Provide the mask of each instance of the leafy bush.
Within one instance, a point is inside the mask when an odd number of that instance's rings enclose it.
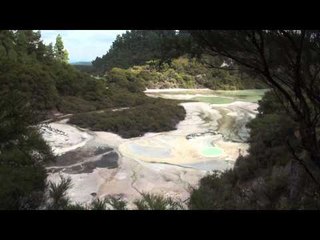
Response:
[[[59,104],[58,103],[57,108],[60,112],[67,113],[72,113],[87,112],[96,110],[95,102],[91,102],[78,97],[71,96],[61,97]]]
[[[108,131],[116,133],[125,138],[136,137],[148,132],[156,132],[174,130],[177,123],[185,118],[185,111],[182,106],[178,106],[174,103],[161,99],[151,99],[149,100],[145,100],[147,103],[139,105],[126,109],[116,111],[110,110],[106,110],[102,112],[88,113],[82,113],[72,116],[69,121],[71,124],[75,124],[81,127],[97,131]]]
[[[49,198],[50,200],[49,209],[58,210],[60,209],[61,210],[68,206],[70,203],[70,201],[68,197],[67,196],[67,191],[71,186],[71,178],[67,178],[61,177],[61,179],[60,183],[57,183],[49,182]]]
[[[49,147],[44,141],[35,127],[29,127],[36,122],[32,109],[25,99],[25,95],[17,90],[7,93],[1,92],[0,105],[0,195],[0,209],[10,209],[14,210],[23,209],[36,209],[42,204],[44,197],[44,193],[46,185],[45,182],[47,174],[43,164],[55,160]]]
[[[267,87],[258,80],[238,72],[232,74],[225,70],[213,69],[208,67],[199,60],[185,56],[172,60],[171,64],[163,63],[160,67],[151,61],[149,61],[143,65],[133,66],[127,69],[113,68],[106,73],[109,82],[117,85],[118,87],[125,88],[131,92],[141,92],[145,87],[150,88],[186,88],[207,87],[213,89],[231,90],[261,88],[265,88]]]
[[[147,193],[142,193],[142,198],[135,201],[134,202],[137,208],[137,210],[182,210],[184,209],[182,203],[178,201],[176,201],[169,197],[164,197],[160,195],[153,194]]]
[[[106,202],[110,205],[113,210],[126,210],[127,208],[127,202],[124,200],[118,197],[112,196],[108,196],[110,197],[105,198]]]
[[[213,173],[206,176],[200,180],[200,186],[198,189],[194,189],[190,197],[189,206],[190,209],[199,209],[203,210],[208,209],[236,209],[241,206],[241,202],[237,200],[237,193],[239,190],[236,186],[237,181],[237,177],[232,170],[223,172],[215,171]]]

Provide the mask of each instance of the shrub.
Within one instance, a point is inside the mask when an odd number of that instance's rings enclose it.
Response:
[[[138,210],[182,210],[184,209],[182,203],[178,201],[176,201],[169,197],[166,197],[159,195],[147,193],[142,193],[142,198],[135,201],[134,202]]]
[[[146,103],[135,106],[128,109],[120,110],[119,111],[105,110],[104,112],[84,113],[77,114],[71,117],[69,121],[70,123],[75,124],[81,127],[97,131],[109,131],[120,135],[125,138],[136,137],[142,135],[147,132],[156,132],[174,130],[178,122],[184,119],[186,113],[182,106],[177,106],[176,102],[166,101],[159,99],[151,99],[144,97]]]

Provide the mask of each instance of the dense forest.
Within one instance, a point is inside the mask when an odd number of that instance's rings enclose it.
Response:
[[[176,42],[176,30],[132,30],[118,36],[106,54],[101,57],[97,57],[92,63],[97,70],[97,71],[104,72],[108,71],[115,67],[125,69],[137,65],[141,65],[150,60],[160,59],[164,61],[169,60],[175,56],[179,56],[178,50],[179,46]]]
[[[219,63],[221,65],[224,63],[223,58],[209,56],[199,50],[196,43],[192,42],[191,35],[185,31],[163,30],[159,31],[151,30],[133,30],[117,36],[111,47],[106,54],[101,57],[97,57],[92,63],[92,68],[82,66],[81,69],[92,74],[107,75],[114,69],[132,72],[147,88],[186,88],[207,87],[213,89],[224,89],[228,90],[245,89],[253,89],[266,88],[265,84],[254,77],[242,72],[234,66],[232,71],[227,71],[227,67],[218,69],[209,67],[213,64]]]
[[[89,206],[72,205],[65,192],[70,186],[70,180],[63,178],[60,184],[46,183],[45,164],[56,159],[40,135],[36,126],[43,120],[65,114],[71,114],[70,123],[94,130],[112,131],[126,138],[138,136],[150,131],[165,131],[174,129],[176,124],[185,117],[185,111],[177,102],[145,97],[143,91],[147,88],[206,87],[214,89],[272,88],[259,103],[259,114],[247,125],[251,129],[249,156],[239,156],[233,169],[223,172],[215,172],[201,179],[199,188],[193,189],[188,205],[189,209],[320,209],[320,177],[320,104],[319,51],[320,31],[295,31],[226,31],[218,30],[178,31],[168,30],[150,31],[134,30],[118,36],[110,49],[104,56],[93,61],[93,68],[77,67],[68,64],[68,52],[64,49],[62,37],[58,36],[55,44],[44,45],[40,32],[28,30],[9,31],[1,29],[0,34],[0,112],[0,209],[107,209],[107,205],[115,209],[126,209],[126,203],[120,199],[111,198],[95,201]],[[181,203],[157,195],[145,194],[134,203],[138,209],[183,209]],[[130,107],[129,111],[111,112],[112,108]]]

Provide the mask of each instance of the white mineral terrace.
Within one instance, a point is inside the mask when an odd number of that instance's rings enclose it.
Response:
[[[132,201],[140,197],[141,192],[157,193],[187,201],[191,187],[196,187],[200,178],[212,170],[224,170],[232,167],[239,154],[247,154],[248,145],[246,141],[249,135],[248,130],[244,125],[256,115],[257,103],[236,101],[228,104],[213,104],[202,102],[186,102],[181,104],[186,110],[186,118],[177,125],[176,130],[157,133],[148,133],[143,136],[129,139],[124,139],[115,134],[107,132],[94,132],[72,126],[65,120],[44,125],[41,128],[44,138],[50,145],[54,153],[61,157],[55,165],[47,168],[52,170],[47,180],[59,181],[59,175],[71,177],[73,185],[68,194],[72,201],[82,203],[89,203],[93,198],[92,193],[98,197],[103,197],[109,195],[120,195],[132,205]],[[90,164],[104,157],[107,164],[116,164],[112,167],[98,166],[89,168]],[[188,95],[204,94],[210,95],[210,90],[201,90],[188,91],[184,99],[190,99]],[[167,90],[148,90],[145,94],[159,97],[159,93],[163,94]],[[183,99],[182,95],[183,90],[176,91],[176,99]],[[170,98],[175,98],[174,90],[170,90]],[[104,148],[108,149],[100,152],[98,150]]]

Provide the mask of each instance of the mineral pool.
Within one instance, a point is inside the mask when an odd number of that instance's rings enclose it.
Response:
[[[209,157],[214,157],[219,156],[223,154],[223,150],[221,148],[215,147],[208,147],[204,148],[201,150],[201,154],[204,156]]]

